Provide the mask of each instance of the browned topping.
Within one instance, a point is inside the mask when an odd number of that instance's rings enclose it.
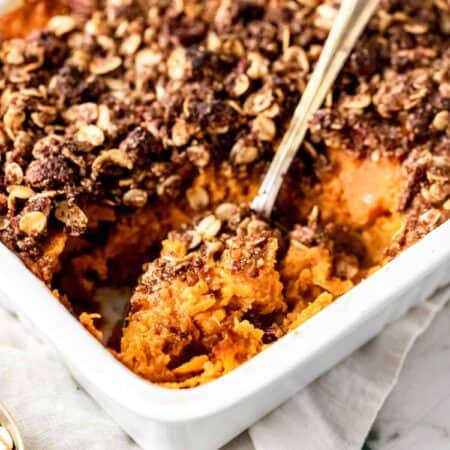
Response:
[[[93,12],[89,17],[63,15],[53,16],[45,31],[34,33],[24,39],[7,40],[1,43],[0,58],[2,65],[0,83],[2,87],[0,136],[5,177],[3,190],[13,185],[31,187],[35,193],[45,193],[51,202],[48,220],[53,224],[64,224],[68,234],[80,234],[87,227],[85,206],[92,202],[100,202],[116,208],[139,208],[156,196],[166,199],[180,196],[198,169],[225,161],[238,166],[241,175],[259,160],[268,160],[304,85],[311,65],[306,47],[322,40],[327,35],[312,25],[317,15],[314,7],[280,2],[272,5],[253,2],[228,2],[174,3],[149,2],[147,15],[136,3],[106,2],[105,9]],[[208,193],[199,189],[187,191],[187,198],[193,210],[205,208],[209,203]],[[5,212],[8,221],[19,219],[26,202],[10,202],[11,208]],[[2,238],[16,250],[25,235],[13,232]],[[35,253],[41,248],[46,234],[34,235]],[[309,41],[304,43],[303,21],[309,31]],[[71,206],[62,213],[60,204]]]

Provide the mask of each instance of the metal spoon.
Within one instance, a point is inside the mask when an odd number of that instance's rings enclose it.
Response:
[[[325,44],[319,60],[296,109],[290,124],[276,152],[268,171],[263,180],[258,192],[251,205],[251,209],[263,217],[270,218],[276,199],[284,178],[306,134],[310,118],[320,107],[360,35],[377,7],[379,0],[342,0],[341,6]]]
[[[10,435],[14,444],[13,450],[23,450],[25,449],[22,438],[20,434],[19,430],[15,422],[10,414],[0,402],[0,427],[4,427]]]

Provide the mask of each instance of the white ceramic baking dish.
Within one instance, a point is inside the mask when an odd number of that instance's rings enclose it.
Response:
[[[450,222],[447,222],[414,246],[303,325],[233,372],[209,384],[188,390],[167,390],[144,381],[123,366],[78,323],[52,295],[46,287],[24,267],[20,260],[0,243],[0,302],[19,315],[28,326],[56,349],[79,382],[128,433],[145,449],[160,450],[208,450],[220,447],[376,334],[387,324],[430,295],[435,289],[450,282]],[[7,3],[0,0],[0,12]]]
[[[129,434],[145,449],[160,450],[208,450],[220,447],[376,334],[387,324],[402,315],[412,306],[427,298],[435,289],[450,282],[450,222],[447,222],[310,320],[234,371],[208,384],[188,390],[168,390],[144,381],[123,366],[77,322],[52,295],[42,282],[32,275],[15,255],[0,244],[0,297],[8,300],[9,306],[42,337],[56,348],[78,381]]]

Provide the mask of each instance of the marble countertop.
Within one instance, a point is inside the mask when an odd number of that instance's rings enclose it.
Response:
[[[388,398],[377,419],[366,443],[364,450],[450,450],[450,305],[449,303],[437,317],[426,332],[420,337],[407,357],[398,382],[392,393]]]

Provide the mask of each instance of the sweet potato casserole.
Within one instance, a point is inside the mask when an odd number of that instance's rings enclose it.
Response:
[[[193,387],[229,372],[311,317],[399,253],[450,217],[450,2],[446,0],[383,0],[320,111],[312,118],[310,129],[280,193],[272,224],[259,219],[246,206],[255,193],[317,60],[340,4],[333,0],[108,0],[98,5],[92,0],[70,0],[65,6],[36,1],[4,16],[0,24],[0,238],[52,291],[57,298],[130,369],[149,380],[168,387]],[[112,337],[103,336],[95,293],[103,286],[135,288]]]

